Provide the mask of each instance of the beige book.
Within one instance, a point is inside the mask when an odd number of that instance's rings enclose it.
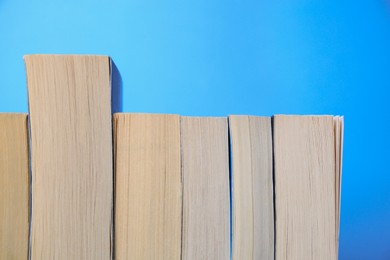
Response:
[[[231,148],[232,200],[232,260],[251,259],[274,260],[274,218],[273,185],[272,136],[270,117],[245,116],[229,116],[229,124]]]
[[[182,212],[181,189],[180,140],[180,117],[176,115],[138,114],[129,114],[119,113],[114,115],[115,157],[115,259],[163,259],[170,260],[181,259],[181,216]]]
[[[32,195],[31,260],[50,259],[111,259],[111,236],[113,193],[113,157],[111,107],[110,62],[109,57],[103,56],[40,55],[25,56],[28,90],[31,131]]]
[[[22,259],[24,260],[28,258],[29,211],[29,171],[28,148],[27,119],[27,114],[6,114],[0,113],[0,260],[13,260]]]
[[[328,260],[337,259],[339,216],[340,182],[341,174],[342,118],[330,116],[290,116],[276,115],[274,119],[273,131],[274,144],[275,182],[276,246],[275,259],[303,260],[308,259]]]
[[[223,259],[225,260],[230,258],[230,225],[229,172],[228,135],[227,118],[217,118],[181,117],[182,172],[183,184],[183,223],[182,246],[182,257],[184,260],[193,259],[214,260]]]

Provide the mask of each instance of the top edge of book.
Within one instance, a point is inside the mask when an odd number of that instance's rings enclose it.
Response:
[[[239,118],[242,117],[259,118],[270,118],[273,116],[257,115],[251,115],[253,114],[248,115],[242,114],[232,114],[227,116],[230,118],[233,117]]]
[[[20,112],[0,112],[0,116],[6,116],[4,115],[15,116],[24,116],[22,117],[28,116],[28,113]]]
[[[29,58],[38,57],[69,57],[73,58],[84,57],[93,57],[106,58],[111,59],[111,57],[107,55],[103,55],[87,54],[27,54],[23,56],[23,58],[24,60]]]
[[[181,116],[181,118],[197,119],[226,119],[229,117],[225,116]]]
[[[179,114],[161,113],[157,113],[139,112],[116,112],[112,114],[115,116],[128,116],[132,115],[141,116],[180,116]]]
[[[306,118],[323,117],[327,117],[338,118],[342,118],[345,116],[339,115],[322,114],[314,115],[316,114],[305,115],[301,114],[297,115],[291,114],[276,114],[271,117],[297,117]]]
[[[26,121],[28,117],[28,114],[24,113],[4,113],[0,112],[0,119],[5,120],[17,120]]]

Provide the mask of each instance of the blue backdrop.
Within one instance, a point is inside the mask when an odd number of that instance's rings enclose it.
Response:
[[[216,115],[241,114],[270,115],[278,113],[331,114],[345,115],[345,135],[340,244],[340,259],[390,259],[390,178],[389,127],[390,47],[390,2],[385,0],[335,1],[292,0],[286,1],[242,0],[238,1],[206,0],[169,1],[146,0],[127,1],[123,0],[63,0],[0,0],[0,112],[27,112],[27,99],[23,55],[36,53],[106,54],[112,56],[123,77],[123,110],[134,112],[178,113],[184,115]]]

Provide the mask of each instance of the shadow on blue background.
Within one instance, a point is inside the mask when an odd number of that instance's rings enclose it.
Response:
[[[223,1],[219,0],[159,1],[119,1],[0,0],[0,111],[27,112],[27,101],[23,55],[34,53],[106,54],[112,56],[121,72],[123,83],[123,111],[142,112],[175,113],[186,115],[217,115],[240,114],[269,115],[280,113],[315,114],[345,114],[345,133],[340,245],[340,259],[390,259],[390,192],[389,141],[390,33],[390,2],[383,0],[340,1],[312,1],[306,0],[278,1]]]
[[[123,89],[123,84],[121,76],[119,71],[114,61],[111,59],[110,63],[111,75],[111,104],[112,108],[111,109],[112,113],[121,112],[123,111],[123,95],[122,97]]]

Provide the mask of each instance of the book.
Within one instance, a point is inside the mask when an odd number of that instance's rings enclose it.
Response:
[[[341,172],[342,136],[343,122],[341,117],[325,116],[292,116],[276,115],[273,122],[274,159],[276,239],[275,259],[328,259],[326,260],[337,259],[338,241]]]
[[[110,60],[108,56],[47,55],[28,55],[24,57],[26,68],[30,119],[32,183],[31,251],[31,259],[111,259],[111,239],[113,196],[113,156],[112,133]]]
[[[28,147],[27,114],[22,114],[0,113],[0,260],[17,259],[28,259],[29,218],[29,170]]]
[[[119,113],[114,115],[115,165],[115,259],[163,259],[172,260],[181,258],[181,217],[182,211],[181,188],[180,134],[180,117],[176,115],[148,114],[135,114]]]
[[[249,259],[274,259],[274,214],[273,191],[273,166],[272,143],[271,117],[243,116],[234,116],[229,116],[229,123],[231,154],[231,174],[232,212],[232,260]]]
[[[227,118],[195,117],[181,117],[182,174],[183,182],[183,208],[182,259],[230,259],[230,212],[229,169],[228,130]]]

